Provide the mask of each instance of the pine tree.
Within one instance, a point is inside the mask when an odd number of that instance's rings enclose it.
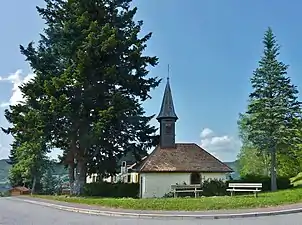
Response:
[[[291,84],[291,80],[287,75],[287,70],[288,66],[278,60],[279,52],[279,46],[273,33],[271,27],[265,33],[263,42],[264,46],[264,53],[259,63],[259,67],[255,70],[251,79],[251,82],[253,90],[249,97],[249,102],[247,114],[249,119],[247,122],[248,138],[257,149],[269,153],[271,157],[271,187],[272,191],[277,190],[276,177],[276,154],[281,151],[285,151],[296,144],[298,140],[296,134],[299,127],[299,123],[301,116],[300,104],[297,99],[298,90],[295,86]]]
[[[86,180],[87,171],[105,171],[114,172],[112,165],[103,169],[100,165],[109,161],[114,163],[119,155],[130,149],[135,150],[138,154],[155,144],[155,127],[149,125],[149,121],[154,116],[145,116],[141,105],[149,96],[150,90],[158,86],[160,81],[157,77],[147,77],[148,73],[147,66],[157,66],[157,57],[151,57],[143,54],[151,33],[139,38],[142,25],[142,21],[134,22],[134,17],[138,8],[130,8],[131,0],[79,0],[75,1],[53,0],[46,0],[46,8],[38,8],[39,13],[45,20],[47,26],[37,48],[31,42],[27,48],[21,46],[21,52],[25,55],[36,75],[35,81],[22,86],[22,91],[34,107],[40,109],[41,117],[50,134],[47,138],[48,142],[53,146],[64,150],[63,159],[70,169],[70,177],[73,194],[79,194]],[[74,167],[77,171],[74,178]]]

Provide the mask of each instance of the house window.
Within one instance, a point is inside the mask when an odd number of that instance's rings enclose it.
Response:
[[[192,173],[190,179],[190,183],[193,184],[201,184],[201,178],[200,173]]]
[[[122,167],[126,167],[126,161],[123,161],[122,163]]]

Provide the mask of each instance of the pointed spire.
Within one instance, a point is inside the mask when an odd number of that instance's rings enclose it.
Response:
[[[169,82],[169,78],[168,76],[167,81],[161,107],[159,114],[157,117],[157,121],[158,120],[165,118],[169,118],[177,120],[178,118],[175,112],[172,96],[172,94]]]

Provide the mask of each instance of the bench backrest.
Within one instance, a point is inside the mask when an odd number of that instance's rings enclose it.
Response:
[[[193,189],[198,188],[196,189],[201,188],[201,185],[171,185],[171,189],[175,190],[176,189]]]
[[[229,187],[232,188],[262,188],[262,183],[229,183]]]

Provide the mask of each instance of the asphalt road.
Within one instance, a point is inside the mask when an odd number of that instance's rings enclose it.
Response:
[[[126,218],[116,217],[105,217],[69,212],[24,202],[10,198],[0,198],[0,225],[78,225],[287,225],[302,225],[302,214],[297,214],[276,216],[253,218],[235,219],[203,220],[205,219],[199,220],[195,219],[189,220],[147,219]]]

